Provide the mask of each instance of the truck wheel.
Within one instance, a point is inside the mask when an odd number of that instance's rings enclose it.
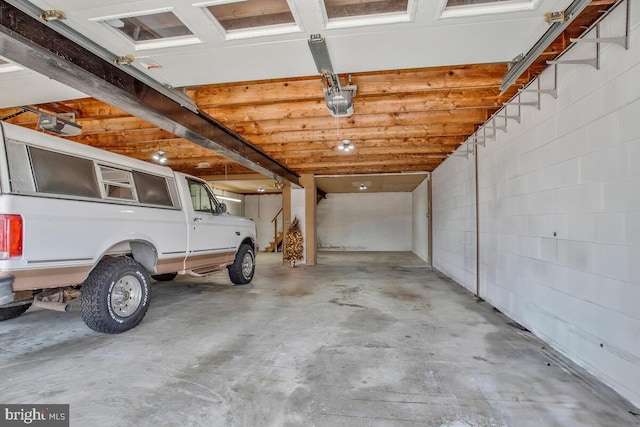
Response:
[[[145,315],[150,302],[149,276],[146,270],[133,259],[124,257],[117,257],[101,261],[96,268],[92,271],[82,287],[80,299],[80,304],[82,319],[88,327],[98,332],[113,334],[121,333],[134,327],[139,324]]]
[[[164,273],[166,274],[151,275],[152,278],[157,281],[172,281],[177,275],[177,273]]]
[[[234,263],[228,267],[229,272],[229,276],[232,282],[237,285],[247,284],[251,282],[255,271],[255,259],[253,250],[249,244],[242,244],[237,252]]]
[[[26,312],[31,305],[31,303],[21,305],[4,308],[0,308],[0,321],[3,321],[15,318]]]

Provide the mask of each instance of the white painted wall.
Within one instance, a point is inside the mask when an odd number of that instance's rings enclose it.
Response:
[[[474,163],[473,157],[451,156],[439,167],[432,174],[432,205],[433,214],[432,232],[433,240],[432,265],[471,291],[476,292],[476,221]],[[465,151],[463,147],[459,149],[460,154]]]
[[[274,225],[271,221],[276,214],[282,207],[282,195],[280,193],[276,194],[250,195],[245,196],[245,217],[252,219],[256,223],[257,233],[257,240],[260,250],[264,250],[274,238]],[[279,225],[279,230],[282,230],[282,215],[278,217]]]
[[[497,141],[479,148],[480,232],[480,258],[481,296],[607,383],[636,406],[640,406],[640,10],[633,1],[630,51],[611,44],[601,45],[601,70],[585,65],[564,65],[559,68],[559,98],[543,96],[541,110],[530,107],[523,109],[522,125],[510,120],[507,133],[498,133]],[[473,160],[451,157],[433,173],[434,239],[434,266],[466,287],[473,288],[475,276],[471,274],[475,256],[467,244],[474,232],[472,186]],[[602,37],[624,34],[624,9],[619,8],[602,26]],[[583,44],[565,55],[566,59],[591,58],[596,48],[591,44]],[[542,78],[543,88],[552,84],[553,75],[547,69]]]
[[[426,178],[412,193],[412,251],[418,256],[426,262],[428,262],[428,220],[428,181]]]
[[[214,194],[218,197],[220,202],[225,203],[227,207],[227,212],[233,215],[238,216],[244,216],[244,195],[221,190],[213,189]],[[241,201],[237,202],[229,200],[220,199],[219,196],[231,198]]]
[[[411,193],[406,193],[370,193],[330,194],[317,205],[317,232],[318,250],[375,251],[412,251],[412,206]]]

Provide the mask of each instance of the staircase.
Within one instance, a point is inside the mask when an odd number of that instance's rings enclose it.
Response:
[[[283,232],[279,232],[277,236],[276,235],[275,240],[271,241],[268,247],[264,249],[264,252],[276,252],[279,250],[277,249],[281,247],[284,237],[284,233]]]
[[[268,247],[264,249],[264,252],[277,252],[278,248],[282,246],[282,244],[284,237],[284,231],[278,230],[278,218],[283,211],[281,208],[271,221],[274,225],[274,239],[270,243]]]

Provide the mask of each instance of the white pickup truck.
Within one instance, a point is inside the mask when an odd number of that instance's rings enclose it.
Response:
[[[248,284],[255,272],[256,230],[253,221],[226,213],[226,206],[218,201],[205,181],[174,171],[167,167],[144,162],[6,123],[0,123],[0,320],[11,319],[24,313],[31,305],[69,312],[69,301],[79,297],[82,318],[90,328],[103,333],[120,333],[137,325],[145,315],[150,303],[150,277],[160,281],[172,280],[178,274],[205,275],[227,268],[233,284]]]

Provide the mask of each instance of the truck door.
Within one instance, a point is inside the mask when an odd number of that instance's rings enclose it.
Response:
[[[217,200],[206,183],[190,179],[187,179],[192,206],[189,233],[189,251],[187,259],[187,269],[205,273],[209,269],[214,269],[225,263],[232,262],[238,245],[239,236],[236,229],[234,218],[226,214],[222,205]]]

